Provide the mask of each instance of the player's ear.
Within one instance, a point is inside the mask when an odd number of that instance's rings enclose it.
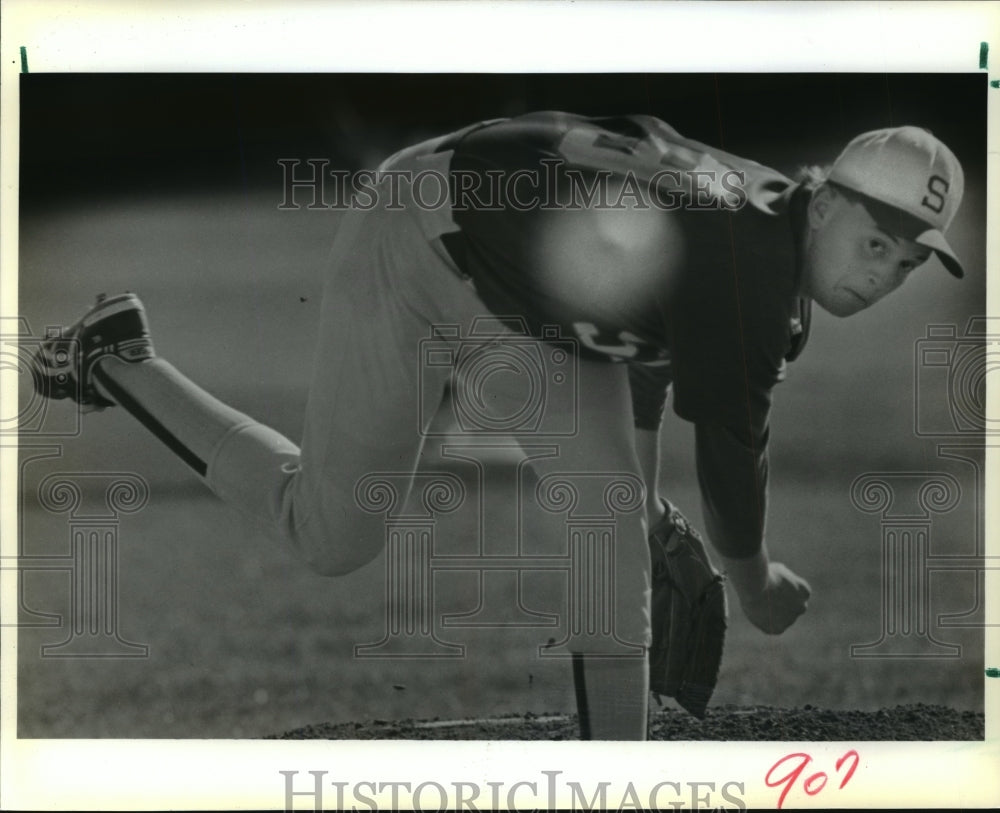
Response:
[[[810,228],[815,229],[821,226],[828,216],[833,206],[837,193],[829,184],[823,183],[813,190],[808,206],[807,213]]]

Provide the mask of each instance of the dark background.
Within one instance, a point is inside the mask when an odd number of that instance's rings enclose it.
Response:
[[[434,135],[478,120],[541,109],[561,109],[588,115],[645,113],[659,116],[686,136],[736,152],[789,172],[802,163],[831,158],[851,137],[867,129],[907,124],[927,127],[952,148],[971,177],[984,172],[986,73],[958,75],[837,74],[673,74],[436,75],[432,74],[336,75],[145,75],[22,74],[21,141],[22,197],[29,206],[62,194],[158,193],[189,188],[235,188],[274,183],[278,157],[329,157],[335,166],[356,168],[420,135]]]

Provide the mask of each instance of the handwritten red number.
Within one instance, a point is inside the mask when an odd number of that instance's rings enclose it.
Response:
[[[838,789],[842,789],[852,777],[859,763],[860,759],[858,753],[852,749],[844,754],[836,763],[836,769],[838,774],[844,762],[848,759],[853,757],[853,763],[841,783]]]
[[[827,774],[823,772],[819,772],[807,778],[803,785],[805,792],[809,795],[815,795],[825,787],[827,780]],[[817,779],[820,782],[818,787],[813,788]]]
[[[765,782],[768,787],[776,787],[783,783],[787,783],[780,795],[777,805],[777,809],[781,809],[783,803],[788,793],[802,772],[812,759],[809,755],[800,752],[787,755],[772,766],[765,778]],[[787,761],[797,759],[801,760],[800,764],[785,776],[772,780],[772,773],[780,766]]]
[[[776,806],[780,810],[788,794],[812,760],[811,756],[802,752],[797,752],[784,757],[774,764],[765,776],[765,782],[769,788],[784,785]],[[802,782],[802,787],[806,794],[813,796],[823,790],[829,778],[825,772],[820,771],[809,776]],[[842,789],[852,777],[860,761],[858,753],[852,749],[839,758],[836,763],[836,771],[838,775],[847,759],[854,759],[838,788]],[[781,776],[773,776],[777,770],[784,765],[789,762],[789,772]]]

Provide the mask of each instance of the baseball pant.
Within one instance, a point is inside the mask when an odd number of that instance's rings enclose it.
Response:
[[[366,483],[385,475],[403,484],[397,499],[403,503],[429,429],[443,411],[457,415],[466,438],[496,440],[496,427],[518,448],[548,446],[549,454],[527,454],[538,485],[522,508],[537,521],[524,529],[534,548],[556,556],[575,532],[577,553],[560,606],[555,591],[541,590],[533,609],[563,614],[568,599],[589,607],[590,618],[572,628],[567,646],[576,653],[604,654],[609,644],[605,625],[592,623],[595,601],[600,615],[613,614],[614,652],[648,645],[650,576],[640,467],[635,452],[630,389],[625,365],[576,357],[562,340],[541,341],[499,324],[464,279],[437,237],[438,228],[451,228],[447,209],[428,213],[406,198],[394,209],[385,193],[373,209],[346,211],[332,246],[301,448],[267,427],[213,399],[159,358],[141,365],[104,362],[102,376],[151,421],[199,460],[206,482],[222,499],[254,518],[269,535],[285,540],[315,572],[332,576],[351,572],[376,558],[386,541],[386,505],[377,505],[384,493],[365,493]],[[395,167],[427,158],[427,149],[411,148],[396,157]],[[517,371],[517,363],[536,372],[534,390]],[[429,160],[447,161],[433,152]]]

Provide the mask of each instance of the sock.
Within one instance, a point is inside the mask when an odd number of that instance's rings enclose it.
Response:
[[[599,657],[573,652],[573,672],[581,736],[585,740],[645,740],[647,735],[648,709],[648,657]]]
[[[157,358],[138,363],[129,363],[110,356],[95,365],[94,376],[101,392],[132,414],[200,475],[206,476],[209,461],[226,435],[236,427],[253,423],[252,419],[211,396],[184,376],[165,360]]]
[[[299,448],[282,435],[225,404],[199,387],[160,357],[132,364],[110,356],[95,364],[94,377],[101,393],[128,411],[195,471],[217,495],[247,515],[263,521],[271,528],[286,534],[289,514],[285,501],[288,484],[298,468]]]
[[[277,432],[223,403],[196,385],[163,359],[157,358],[138,363],[127,363],[112,356],[95,364],[94,377],[101,393],[128,411],[195,471],[217,495],[249,516],[280,526],[289,519],[285,501],[289,481],[299,467],[299,448]]]

